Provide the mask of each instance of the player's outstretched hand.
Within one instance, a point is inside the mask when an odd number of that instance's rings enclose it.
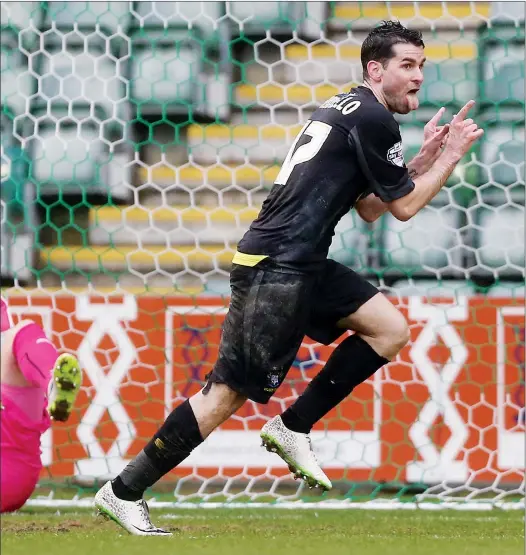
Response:
[[[477,126],[472,119],[466,117],[475,104],[474,100],[469,100],[465,105],[453,118],[449,126],[449,132],[445,148],[447,152],[451,153],[460,160],[469,150],[474,142],[483,136],[484,131]]]
[[[428,143],[430,147],[435,147],[438,149],[442,144],[447,136],[449,129],[449,124],[442,126],[438,126],[438,124],[443,115],[446,109],[443,106],[424,127],[424,143]]]
[[[434,160],[440,155],[441,149],[444,145],[448,135],[449,129],[449,124],[442,126],[437,126],[445,111],[443,106],[424,127],[424,139],[421,151]]]

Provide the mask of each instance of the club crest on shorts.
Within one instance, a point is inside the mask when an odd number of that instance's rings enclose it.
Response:
[[[277,388],[280,382],[280,378],[279,374],[272,373],[268,373],[268,382],[269,386],[273,388]]]
[[[404,158],[402,148],[402,143],[398,142],[390,148],[387,152],[387,160],[391,163],[397,166],[402,167],[404,166]]]

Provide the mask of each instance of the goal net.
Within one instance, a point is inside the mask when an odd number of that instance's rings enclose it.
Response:
[[[236,244],[258,211],[297,132],[321,102],[361,81],[360,44],[370,29],[381,19],[397,19],[424,32],[427,60],[419,110],[400,119],[406,161],[421,148],[424,124],[444,105],[444,124],[470,98],[477,100],[473,116],[486,133],[458,167],[441,193],[410,222],[402,223],[387,215],[371,225],[348,213],[338,225],[329,256],[363,274],[401,308],[411,327],[411,341],[402,353],[317,424],[312,434],[313,448],[335,487],[324,495],[295,482],[279,457],[260,448],[259,430],[267,420],[289,406],[326,361],[332,349],[305,339],[286,380],[267,406],[249,402],[148,495],[160,506],[200,506],[213,503],[289,506],[520,507],[524,500],[525,362],[524,289],[524,3],[510,2],[2,2],[1,7],[1,276],[13,318],[30,317],[42,324],[59,349],[76,352],[86,373],[79,402],[68,424],[56,423],[42,439],[44,469],[32,505],[89,504],[95,487],[116,474],[139,452],[173,407],[200,389],[217,356],[222,321],[228,306],[228,273]]]

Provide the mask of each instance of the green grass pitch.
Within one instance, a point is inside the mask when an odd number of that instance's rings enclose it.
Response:
[[[17,514],[2,516],[1,555],[187,555],[311,555],[520,555],[524,553],[524,514],[520,511],[393,511],[335,510],[298,510],[248,509],[191,509],[170,511],[152,510],[152,521],[174,533],[172,538],[133,537],[112,523],[95,516],[91,511],[71,510],[59,512],[48,510],[26,509]]]

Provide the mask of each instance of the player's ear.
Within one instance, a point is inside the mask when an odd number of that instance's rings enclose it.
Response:
[[[378,61],[370,60],[367,64],[367,69],[368,75],[370,80],[374,82],[380,82],[382,77],[383,72],[383,68],[382,63]]]

